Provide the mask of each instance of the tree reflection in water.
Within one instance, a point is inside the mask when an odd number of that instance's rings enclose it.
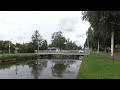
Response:
[[[17,65],[14,66],[16,66],[15,73],[16,71],[16,76],[17,74],[17,70],[18,72]]]
[[[32,68],[31,72],[35,79],[38,79],[40,75],[43,70],[43,69],[47,67],[47,61],[42,61],[38,60],[34,63],[36,64],[30,65],[31,68],[32,66]]]
[[[56,63],[53,65],[52,64],[52,68],[51,66],[53,76],[61,78],[63,77],[63,74],[66,70],[66,68],[70,68],[70,65],[74,63],[76,61],[52,61]]]

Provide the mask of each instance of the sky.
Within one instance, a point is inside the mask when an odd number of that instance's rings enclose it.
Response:
[[[0,11],[0,40],[10,40],[14,43],[18,42],[19,43],[27,43],[31,41],[31,37],[35,30],[38,30],[39,32],[43,37],[43,38],[47,40],[48,44],[52,43],[51,42],[51,39],[52,33],[59,31],[62,31],[65,38],[70,38],[70,40],[75,41],[75,42],[78,46],[82,46],[82,48],[84,44],[86,39],[86,33],[89,27],[90,26],[88,22],[84,21],[82,21],[82,16],[81,11]]]

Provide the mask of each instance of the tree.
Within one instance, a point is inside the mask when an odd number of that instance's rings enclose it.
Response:
[[[100,31],[100,34],[103,35],[104,35],[104,31],[106,35],[107,32],[110,36],[111,33],[111,56],[114,57],[114,37],[115,31],[118,32],[119,32],[120,24],[119,26],[120,20],[120,11],[84,11],[86,12],[82,12],[83,16],[83,20],[89,21],[92,28],[96,31]],[[106,38],[105,35],[104,38]],[[99,38],[101,38],[100,36]]]
[[[69,39],[67,39],[66,42],[66,50],[78,50],[78,47],[75,42],[73,42]]]
[[[0,48],[1,52],[6,53],[8,53],[9,49],[9,41],[5,41],[1,40],[0,43]],[[14,52],[15,46],[11,41],[10,43],[10,49],[13,54]]]
[[[80,46],[78,46],[78,50],[81,50],[83,48]]]
[[[22,43],[24,44],[20,44],[19,49],[20,53],[27,53],[28,51],[28,44],[30,43]]]
[[[40,49],[47,50],[48,47],[47,40],[43,40],[42,48]]]
[[[34,42],[29,42],[27,46],[27,52],[32,53],[34,53],[35,47],[33,43]]]
[[[61,49],[65,49],[65,44],[66,40],[64,36],[61,34],[64,34],[60,31],[56,32],[52,34],[52,38],[51,42],[52,40],[52,45],[53,47],[57,47]]]
[[[32,36],[32,38],[33,50],[35,50],[39,49],[39,48],[42,44],[43,39],[41,35],[40,35],[38,30],[36,30]]]

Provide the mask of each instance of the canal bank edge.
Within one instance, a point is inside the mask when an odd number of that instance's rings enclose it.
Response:
[[[33,59],[37,59],[37,55],[33,53],[26,53],[22,54],[1,54],[0,57],[0,63],[7,62],[13,62],[17,60],[17,61],[20,60],[26,60]]]

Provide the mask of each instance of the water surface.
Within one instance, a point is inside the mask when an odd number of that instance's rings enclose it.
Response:
[[[2,64],[0,66],[0,79],[75,79],[79,70],[80,64],[81,64],[81,60],[56,60],[50,59],[52,60],[35,60],[27,61],[17,64],[8,64],[10,65]]]

